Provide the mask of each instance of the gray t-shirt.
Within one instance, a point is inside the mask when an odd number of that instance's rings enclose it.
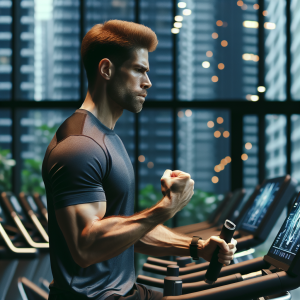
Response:
[[[103,262],[94,264],[86,268],[82,268],[74,262],[56,219],[55,210],[63,207],[85,203],[104,201],[108,202],[105,216],[131,216],[134,212],[134,200],[135,184],[133,167],[125,148],[121,140],[116,133],[105,126],[91,112],[79,109],[60,126],[48,147],[43,162],[43,178],[46,189],[49,220],[50,256],[54,282],[50,286],[50,294],[67,293],[74,299],[104,299],[113,294],[124,295],[131,289],[135,281],[134,260],[134,246],[132,246],[119,255]]]

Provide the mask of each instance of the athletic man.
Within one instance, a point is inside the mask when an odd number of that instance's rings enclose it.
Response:
[[[50,299],[152,299],[161,299],[163,294],[148,289],[142,285],[135,284],[134,260],[134,251],[148,255],[161,256],[169,255],[188,256],[191,238],[174,232],[160,224],[171,218],[187,204],[193,195],[194,183],[189,174],[179,171],[166,170],[161,180],[163,198],[154,206],[134,215],[134,173],[129,157],[120,139],[113,130],[124,109],[136,113],[141,112],[148,88],[152,85],[146,73],[149,69],[148,52],[154,51],[158,42],[155,33],[144,25],[115,20],[96,25],[87,33],[82,42],[81,55],[85,67],[89,85],[87,96],[82,106],[59,127],[46,152],[43,164],[43,176],[47,193],[49,217],[50,256],[54,281],[50,285]],[[228,265],[236,250],[236,240],[228,245],[216,236],[207,240],[198,240],[198,255],[209,261],[217,244],[221,249],[218,261]]]

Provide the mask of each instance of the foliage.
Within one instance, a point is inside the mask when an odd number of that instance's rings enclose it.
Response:
[[[189,203],[182,211],[178,213],[178,226],[180,226],[203,221],[208,219],[209,216],[216,207],[219,198],[216,194],[205,192],[195,188],[193,197]],[[144,209],[152,206],[159,201],[162,197],[161,191],[156,190],[153,185],[149,184],[142,189],[139,194],[139,205],[140,209]]]
[[[6,149],[1,149],[0,147],[0,191],[11,191],[12,185],[11,187],[12,173],[12,168],[15,164],[15,161],[11,159],[9,159],[10,155],[10,150]]]
[[[42,181],[41,170],[42,161],[38,159],[25,159],[24,161],[22,173],[21,172],[22,178],[22,186],[21,190],[24,192],[29,193],[34,193],[36,192],[41,194],[45,194],[45,189]]]
[[[23,165],[22,174],[21,172],[22,180],[22,192],[32,193],[36,192],[41,194],[45,194],[45,189],[44,184],[42,180],[41,169],[42,163],[42,159],[38,158],[33,159],[25,159]],[[47,147],[54,135],[58,127],[57,125],[51,126],[51,127],[46,124],[42,124],[41,126],[35,126],[35,130],[40,134],[42,143]]]
[[[204,221],[208,219],[210,215],[216,207],[219,200],[224,198],[219,196],[213,193],[209,193],[198,189],[194,189],[194,194],[191,200],[185,208],[179,213],[178,220],[178,226],[181,226],[189,224],[196,223]]]

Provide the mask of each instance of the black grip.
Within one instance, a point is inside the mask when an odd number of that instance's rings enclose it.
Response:
[[[210,263],[205,276],[205,281],[210,284],[213,284],[217,279],[223,265],[218,260],[219,247],[217,247],[214,252],[211,259]],[[230,243],[235,231],[236,225],[230,221],[226,220],[223,226],[220,234],[220,238],[224,240],[225,240],[226,243]]]

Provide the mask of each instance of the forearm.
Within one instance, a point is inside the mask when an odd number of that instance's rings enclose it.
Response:
[[[192,238],[183,234],[179,234],[173,231],[169,228],[162,225],[159,225],[152,230],[140,239],[135,245],[135,252],[136,252],[148,255],[158,256],[168,256],[172,255],[177,256],[189,256],[190,254],[189,248]]]
[[[95,220],[90,227],[85,229],[81,234],[82,236],[80,240],[80,257],[83,261],[82,265],[87,266],[99,262],[107,260],[120,254],[133,245],[150,231],[154,229],[158,225],[170,218],[169,213],[160,202],[158,204],[151,208],[142,212],[129,217],[110,217],[99,220]]]

